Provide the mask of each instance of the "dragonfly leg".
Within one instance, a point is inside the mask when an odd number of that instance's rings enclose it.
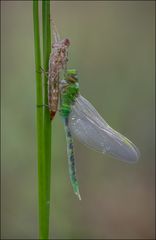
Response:
[[[63,80],[62,79],[59,83],[59,90],[62,91],[66,89],[69,85],[68,83]]]
[[[37,108],[44,107],[49,108],[47,104],[44,104],[40,105],[36,105]]]
[[[43,73],[47,78],[49,73],[47,72],[49,71],[46,71],[40,66],[41,73]]]
[[[40,71],[35,71],[38,73],[44,74],[47,78],[49,73],[47,72],[49,71],[46,72],[40,65]]]

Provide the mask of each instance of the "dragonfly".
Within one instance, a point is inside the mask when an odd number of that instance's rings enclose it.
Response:
[[[86,99],[80,94],[79,87],[78,77],[76,69],[67,69],[64,79],[60,81],[60,106],[59,111],[64,124],[65,131],[67,144],[67,151],[69,171],[70,180],[74,191],[77,196],[81,200],[76,172],[74,149],[73,136],[77,139],[82,143],[88,147],[104,154],[106,153],[115,158],[129,163],[135,163],[139,159],[140,153],[138,149],[131,141],[121,134],[109,126],[108,124],[100,115],[88,100]]]
[[[52,21],[53,29],[54,42],[52,46],[52,51],[49,58],[48,78],[48,106],[50,114],[50,119],[52,120],[54,117],[57,111],[59,98],[59,79],[61,70],[66,70],[67,63],[68,59],[68,49],[70,45],[70,42],[68,38],[61,40],[58,32],[56,28],[55,24],[53,20],[50,21]]]

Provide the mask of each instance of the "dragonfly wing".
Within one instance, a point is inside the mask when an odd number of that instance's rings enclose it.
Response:
[[[125,137],[116,131],[111,128],[107,123],[99,114],[93,106],[83,97],[80,94],[75,101],[74,105],[72,106],[72,110],[69,117],[69,125],[72,135],[74,136],[81,142],[87,146],[95,150],[103,153],[107,153],[118,159],[129,162],[136,162],[140,156],[139,151],[135,145],[129,140]]]

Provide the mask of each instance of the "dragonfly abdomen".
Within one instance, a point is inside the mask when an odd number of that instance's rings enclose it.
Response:
[[[78,182],[76,176],[75,158],[74,155],[74,149],[72,136],[68,125],[68,117],[64,117],[66,118],[63,118],[65,131],[66,132],[67,148],[68,161],[69,173],[71,183],[73,187],[73,189],[76,195],[78,196],[79,200],[81,200],[80,194],[79,191]]]

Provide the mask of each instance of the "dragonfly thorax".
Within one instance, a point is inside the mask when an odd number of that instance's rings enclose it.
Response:
[[[65,79],[60,82],[61,88],[60,100],[61,105],[60,108],[60,112],[63,117],[67,117],[71,111],[71,107],[74,103],[79,93],[79,85],[77,77],[77,73],[72,70],[67,70],[67,72],[65,78]]]

